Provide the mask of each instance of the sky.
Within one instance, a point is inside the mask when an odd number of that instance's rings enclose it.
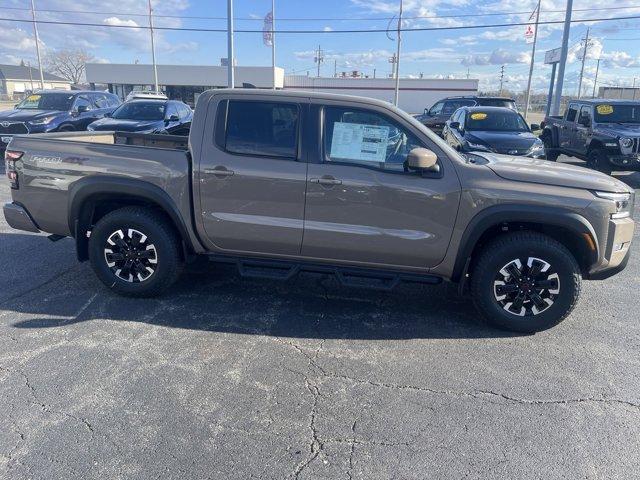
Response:
[[[288,73],[316,75],[315,51],[320,45],[324,55],[321,76],[332,76],[335,72],[358,70],[367,75],[386,76],[392,72],[389,60],[396,48],[395,32],[337,33],[345,29],[370,30],[396,28],[399,0],[275,0],[276,29],[316,30],[320,33],[300,34],[286,33],[276,34],[277,64]],[[524,37],[525,26],[404,32],[402,35],[401,76],[435,78],[478,78],[481,91],[497,91],[500,81],[500,68],[504,65],[504,88],[518,93],[526,88],[531,50]],[[83,48],[95,57],[96,61],[108,63],[151,63],[149,31],[135,27],[148,25],[147,0],[35,0],[39,20],[93,23],[97,26],[39,24],[40,38],[46,52],[64,48]],[[583,84],[584,92],[591,93],[597,58],[601,59],[597,85],[632,86],[635,80],[640,86],[640,19],[580,22],[571,24],[568,61],[564,94],[576,94],[586,28],[591,27]],[[437,28],[527,22],[538,0],[404,0],[403,28]],[[168,31],[156,31],[156,56],[158,64],[220,64],[220,58],[227,56],[226,33],[219,32]],[[226,29],[226,0],[154,0],[155,25],[162,27]],[[31,23],[0,21],[0,63],[36,62],[34,37]],[[578,19],[640,16],[640,0],[574,0],[573,18]],[[551,68],[543,63],[544,51],[561,46],[562,24],[539,26],[533,78],[534,91],[547,92]],[[261,33],[235,33],[236,64],[247,66],[271,66],[271,49],[263,44]],[[271,11],[271,0],[235,0],[235,29],[261,30],[265,13]],[[0,0],[0,18],[30,19],[29,0]],[[541,21],[564,20],[565,1],[542,0]],[[108,28],[110,24],[135,28]]]

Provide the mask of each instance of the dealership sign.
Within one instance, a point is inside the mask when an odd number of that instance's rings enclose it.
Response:
[[[534,41],[536,26],[535,24],[529,24],[526,26],[525,35],[524,33],[526,43],[529,44],[534,42]]]
[[[552,64],[557,63],[560,61],[561,53],[561,48],[557,48],[555,49],[549,50],[545,52],[545,58],[544,63],[547,64]]]

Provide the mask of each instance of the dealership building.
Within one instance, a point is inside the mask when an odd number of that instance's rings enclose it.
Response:
[[[235,66],[235,87],[271,89],[284,89],[336,93],[365,96],[393,102],[395,83],[393,78],[310,77],[297,75],[285,75],[282,68],[240,66]],[[227,66],[176,65],[157,65],[158,83],[169,98],[182,100],[194,106],[199,94],[209,89],[225,88],[227,84]],[[399,107],[411,113],[418,113],[441,98],[449,96],[478,94],[478,79],[420,79],[400,78]],[[106,88],[123,99],[133,90],[144,90],[153,89],[153,65],[88,63],[86,67],[87,81],[95,88]]]

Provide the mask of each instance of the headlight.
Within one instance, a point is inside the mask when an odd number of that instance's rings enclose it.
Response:
[[[632,147],[633,143],[633,139],[631,138],[626,138],[622,137],[624,138],[620,138],[620,145],[625,148],[629,148]]]
[[[615,204],[616,212],[611,214],[611,219],[617,219],[626,218],[631,216],[631,210],[632,206],[630,200],[631,196],[630,193],[618,193],[602,192],[596,191],[595,195],[601,198],[610,200],[616,203]]]
[[[94,131],[95,129],[90,123],[87,127],[87,131]]]
[[[544,150],[544,145],[542,141],[538,140],[537,139],[530,149],[530,153],[531,152],[541,151]]]
[[[487,146],[480,144],[473,143],[468,141],[467,144],[469,148],[477,150],[486,151],[491,151],[491,149]]]
[[[56,118],[56,116],[48,116],[46,117],[42,117],[42,118],[30,121],[29,123],[33,125],[42,125],[50,123],[50,122]]]

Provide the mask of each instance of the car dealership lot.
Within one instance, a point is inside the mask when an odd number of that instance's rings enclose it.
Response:
[[[289,283],[240,278],[230,267],[212,266],[182,279],[166,297],[148,300],[121,298],[106,291],[86,264],[77,264],[71,239],[56,242],[11,230],[1,219],[0,228],[0,398],[0,478],[291,478],[632,478],[640,469],[640,327],[638,320],[640,265],[637,231],[629,267],[619,275],[602,282],[585,282],[583,298],[570,318],[552,330],[532,336],[518,336],[483,327],[468,300],[457,296],[452,286],[405,285],[393,292],[346,289],[323,276],[305,275]],[[639,190],[640,173],[617,175]],[[6,182],[0,182],[0,201],[10,197]]]

